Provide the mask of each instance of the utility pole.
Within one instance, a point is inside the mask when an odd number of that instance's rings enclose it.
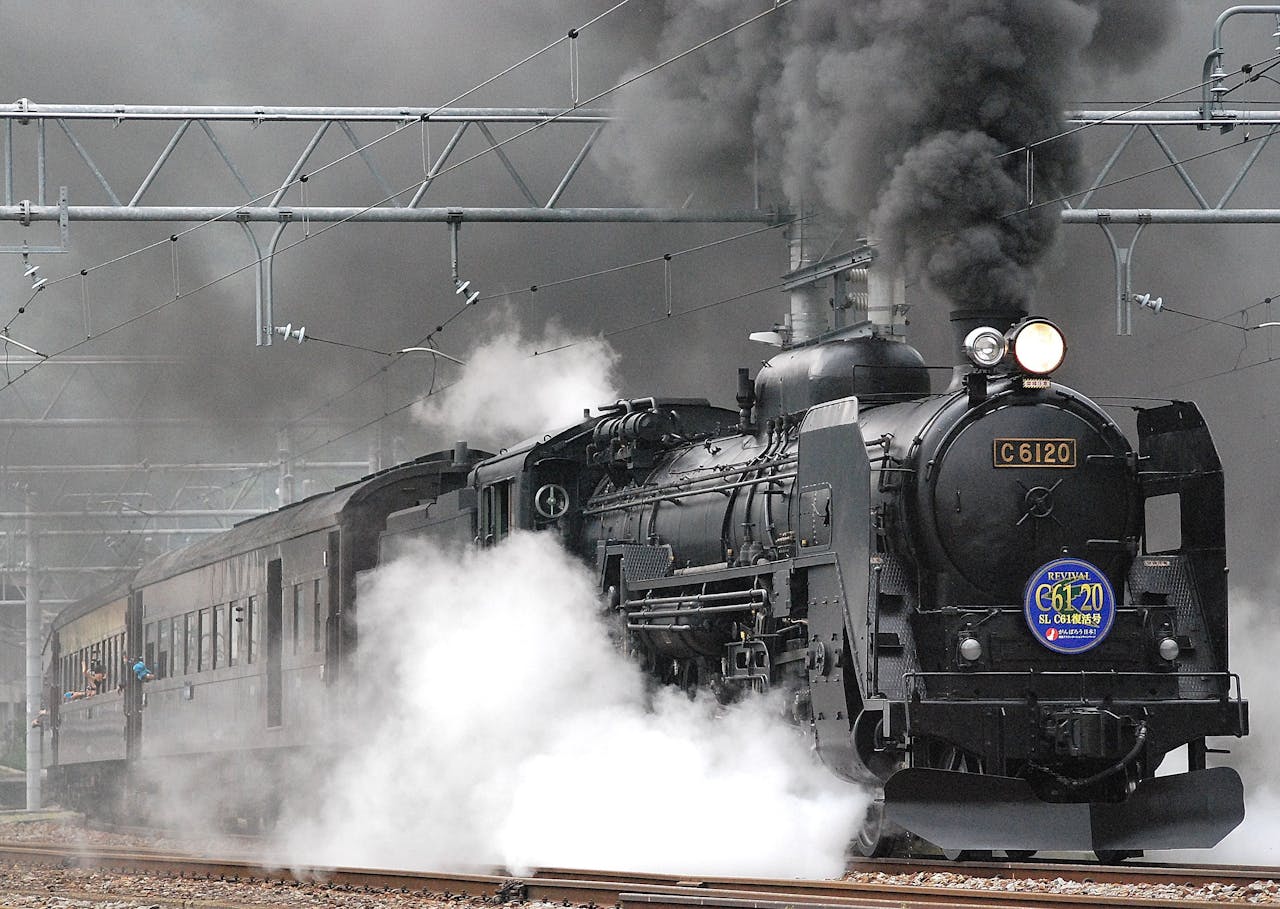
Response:
[[[33,494],[28,488],[25,500],[27,514],[25,520],[26,541],[25,545],[26,579],[25,601],[26,619],[26,806],[28,811],[42,808],[41,777],[43,727],[32,727],[40,709],[41,687],[41,610],[39,596],[39,578],[37,565],[38,551],[35,527]]]

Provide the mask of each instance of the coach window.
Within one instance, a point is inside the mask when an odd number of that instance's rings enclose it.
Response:
[[[312,646],[313,652],[321,652],[324,647],[324,632],[326,611],[323,607],[324,579],[315,579],[313,583],[313,607]]]
[[[154,671],[156,678],[164,678],[170,676],[170,642],[171,620],[166,618],[159,621],[158,626],[158,639],[157,660],[155,664],[148,663],[148,666],[154,666]]]
[[[254,644],[255,627],[257,619],[257,600],[256,596],[248,596],[244,617],[244,621],[241,627],[243,638],[242,650],[247,664],[252,664],[257,656]]]
[[[180,676],[184,670],[185,632],[184,617],[180,615],[168,620],[170,628],[170,653],[168,670],[166,675],[170,677]]]
[[[225,653],[222,643],[225,632],[225,615],[222,605],[214,605],[211,609],[210,660],[211,667],[215,669],[223,666]]]
[[[214,668],[225,667],[229,650],[227,638],[230,631],[228,604],[220,604],[212,607],[214,625],[212,647],[212,662]]]
[[[228,644],[229,648],[227,662],[227,666],[235,666],[240,659],[241,637],[241,630],[244,620],[244,608],[242,603],[232,601],[229,606]]]
[[[219,665],[224,666],[232,665],[231,659],[232,645],[236,630],[234,620],[233,603],[226,603],[217,607],[219,614],[219,630],[220,638],[218,646],[219,655],[218,659]]]
[[[303,628],[304,604],[304,588],[302,584],[294,584],[293,589],[291,631],[291,652],[296,655],[300,649],[300,644]]]
[[[199,671],[199,616],[197,611],[191,611],[184,616],[186,636],[186,650],[184,666],[184,673],[193,673]]]
[[[197,667],[198,672],[207,671],[212,668],[212,608],[205,608],[198,611],[199,625],[199,651]]]
[[[154,667],[157,665],[156,656],[156,649],[157,631],[155,623],[150,623],[145,626],[144,633],[144,646],[143,659],[148,667]]]

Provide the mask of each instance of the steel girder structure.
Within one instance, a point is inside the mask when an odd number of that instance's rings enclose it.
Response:
[[[257,344],[273,343],[272,264],[285,229],[291,224],[447,222],[455,241],[461,222],[780,222],[778,211],[558,206],[610,118],[606,112],[592,109],[280,107],[43,104],[21,98],[0,112],[3,123],[4,169],[0,219],[28,227],[37,222],[56,222],[61,232],[58,246],[23,244],[0,246],[0,253],[64,252],[72,221],[221,222],[239,224],[252,248],[256,264]],[[188,135],[204,134],[243,195],[242,199],[211,204],[144,204],[144,200],[166,168],[173,169],[174,153]],[[77,130],[93,122],[117,128],[153,123],[177,124],[144,177],[126,192],[119,192]],[[359,156],[382,195],[372,204],[341,206],[307,204],[306,183],[330,165],[311,166],[319,143],[331,132],[343,134],[352,148],[343,157]],[[502,165],[526,204],[517,206],[428,206],[423,200],[441,173],[491,152]],[[506,144],[528,131],[550,128],[587,134],[549,194],[540,197],[507,153]],[[214,128],[245,123],[264,138],[270,127],[315,126],[300,149],[288,154],[270,153],[275,171],[252,188],[242,159],[238,160]],[[390,153],[406,156],[408,142],[383,143],[397,134],[406,134],[415,156],[421,151],[423,173],[411,184],[395,190],[383,171]],[[56,138],[84,168],[80,179],[90,178],[89,189],[70,189],[50,176],[50,144]],[[28,157],[23,189],[15,181],[20,151],[14,132],[33,130],[35,149]],[[430,151],[427,130],[433,124],[446,124],[451,134],[437,156]],[[480,150],[450,164],[468,130],[481,137]],[[354,127],[378,125],[387,131],[371,141],[361,140]],[[276,224],[269,237],[258,237],[251,224]],[[503,140],[494,135],[495,125],[518,130]],[[104,204],[81,204],[89,195],[97,195]],[[50,186],[59,186],[57,202],[50,200]],[[200,195],[200,187],[188,186],[192,200]],[[287,141],[302,141],[295,129]]]
[[[1264,75],[1280,56],[1280,4],[1235,6],[1224,10],[1214,23],[1210,48],[1204,60],[1200,107],[1194,110],[1155,110],[1156,101],[1130,110],[1074,110],[1064,114],[1071,131],[1100,126],[1125,128],[1125,133],[1087,191],[1063,198],[1062,222],[1069,224],[1097,224],[1102,228],[1112,252],[1116,279],[1116,329],[1119,336],[1132,334],[1131,311],[1135,298],[1131,290],[1131,261],[1138,238],[1147,224],[1280,224],[1280,207],[1228,208],[1229,203],[1280,127],[1280,110],[1245,106],[1230,110],[1223,104],[1228,94]],[[1193,201],[1194,208],[1090,208],[1095,193],[1104,188],[1125,151],[1140,133],[1149,136],[1168,163],[1163,167],[1174,171]],[[1217,149],[1180,159],[1161,130],[1187,126],[1228,135],[1238,129],[1242,145],[1252,145],[1246,157],[1220,193],[1207,193],[1191,176],[1185,164],[1225,149]],[[1229,73],[1224,69],[1223,29],[1229,19],[1239,15],[1267,15],[1275,18],[1276,55],[1258,64],[1243,64],[1237,72]],[[1136,225],[1126,245],[1119,242],[1111,228],[1113,224]],[[1028,205],[1032,205],[1030,173],[1035,145],[1025,150],[1028,172]],[[1234,86],[1226,83],[1237,75],[1240,79]]]
[[[1280,110],[1222,110],[1207,118],[1201,111],[1115,111],[1083,110],[1066,112],[1066,121],[1073,126],[1101,126],[1126,128],[1123,135],[1086,191],[1060,199],[1063,209],[1060,217],[1064,224],[1096,224],[1102,229],[1113,255],[1116,283],[1116,331],[1118,335],[1132,335],[1132,308],[1135,298],[1131,288],[1131,267],[1137,240],[1148,224],[1280,224],[1280,202],[1274,207],[1228,207],[1247,177],[1280,127]],[[1097,193],[1109,187],[1118,163],[1140,135],[1148,138],[1168,163],[1157,169],[1174,171],[1194,207],[1101,208],[1093,204]],[[1194,179],[1185,166],[1189,159],[1178,156],[1162,129],[1188,126],[1199,128],[1212,126],[1225,132],[1240,127],[1246,143],[1253,146],[1223,188],[1213,193]],[[1135,225],[1127,243],[1118,239],[1111,225]],[[1028,152],[1028,165],[1035,153]],[[1036,204],[1029,194],[1028,204]],[[1190,158],[1206,156],[1204,152]]]

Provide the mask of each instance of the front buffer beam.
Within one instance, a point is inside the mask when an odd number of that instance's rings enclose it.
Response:
[[[1040,800],[1025,779],[929,769],[905,769],[893,774],[885,784],[885,807],[889,820],[945,850],[1003,849],[1080,851],[1139,850],[1213,847],[1244,819],[1243,785],[1235,769],[1218,767],[1143,780],[1123,803],[1051,803]]]

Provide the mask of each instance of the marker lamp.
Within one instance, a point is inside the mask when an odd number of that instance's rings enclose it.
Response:
[[[979,640],[973,637],[965,637],[959,643],[959,652],[962,658],[969,662],[975,662],[982,656],[982,646]]]
[[[1161,640],[1158,645],[1158,652],[1161,658],[1167,661],[1171,662],[1177,659],[1180,654],[1180,647],[1175,638],[1167,637]]]
[[[1007,337],[1007,342],[1019,367],[1025,372],[1037,375],[1046,375],[1057,369],[1063,362],[1066,350],[1065,340],[1060,329],[1051,322],[1041,319],[1029,319],[1012,328]]]
[[[963,352],[977,366],[983,368],[993,367],[1003,359],[1007,349],[1007,345],[1004,335],[993,327],[980,327],[971,331],[966,337],[963,343]]]

